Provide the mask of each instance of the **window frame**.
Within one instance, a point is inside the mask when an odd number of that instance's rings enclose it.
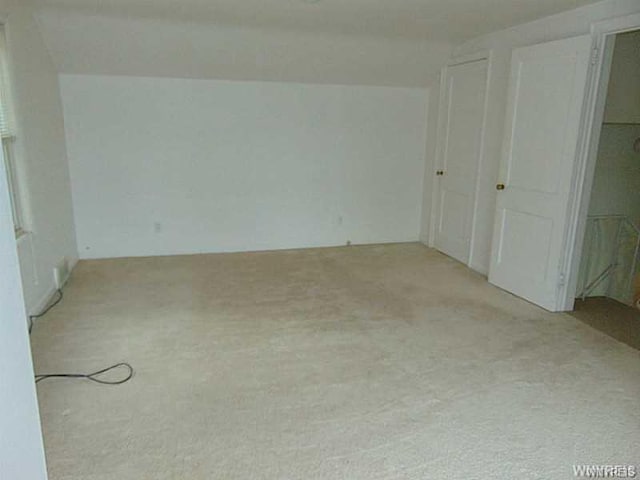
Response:
[[[4,105],[3,126],[0,137],[8,186],[12,216],[16,238],[26,233],[25,224],[25,219],[20,181],[20,174],[15,151],[15,126],[13,94],[10,76],[6,29],[4,19],[0,18],[0,100]]]
[[[25,233],[23,211],[21,203],[20,190],[15,163],[14,146],[14,137],[4,137],[1,139],[4,162],[4,167],[6,171],[12,216],[16,238]]]

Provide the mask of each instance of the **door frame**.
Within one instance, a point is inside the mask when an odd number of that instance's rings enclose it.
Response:
[[[440,193],[440,183],[436,174],[443,162],[443,158],[446,141],[445,134],[446,130],[445,119],[446,89],[447,70],[456,66],[485,60],[487,64],[487,71],[481,130],[480,149],[478,157],[473,197],[474,199],[471,215],[472,229],[471,227],[470,243],[468,260],[466,264],[470,269],[474,263],[476,250],[475,246],[476,232],[476,224],[481,173],[485,160],[485,149],[489,104],[489,95],[492,77],[492,60],[493,54],[492,50],[480,50],[473,53],[452,57],[441,70],[440,74],[438,104],[435,157],[431,174],[432,191],[431,198],[431,207],[429,231],[429,247],[435,247],[436,226],[438,218]]]
[[[27,323],[27,316],[20,272],[16,239],[10,205],[9,186],[2,152],[0,148],[0,281],[3,285],[0,289],[0,308],[2,312],[2,319],[0,323],[0,406],[0,429],[5,437],[0,439],[0,477],[4,474],[12,478],[27,478],[37,480],[47,480],[46,463],[36,387],[34,380],[33,363]]]
[[[601,128],[603,119],[616,34],[640,29],[640,13],[624,16],[591,24],[591,34],[593,38],[592,51],[592,64],[588,79],[587,92],[583,109],[578,150],[571,189],[568,222],[566,226],[566,239],[561,270],[566,278],[560,286],[558,310],[567,311],[573,310],[577,289],[580,264],[583,248],[587,217],[596,164]]]

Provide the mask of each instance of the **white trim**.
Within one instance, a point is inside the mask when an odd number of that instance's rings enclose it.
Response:
[[[482,50],[476,52],[457,56],[450,59],[447,63],[445,68],[463,64],[468,63],[484,60],[490,60],[492,52],[488,50]]]
[[[69,272],[69,276],[70,278],[71,274],[79,262],[79,258],[77,258],[73,257],[75,258],[71,258],[68,260]]]
[[[591,69],[581,125],[581,135],[571,192],[567,230],[562,269],[567,275],[567,283],[559,287],[558,310],[572,310],[574,306],[582,251],[591,190],[597,157],[598,145],[606,100],[606,94],[613,50],[613,39],[616,34],[640,29],[640,14],[634,14],[591,24],[591,32],[594,38],[593,47],[599,51],[598,62]]]
[[[483,50],[476,52],[451,58],[441,70],[436,140],[436,148],[433,168],[431,173],[432,179],[432,194],[429,237],[429,247],[435,247],[436,229],[436,223],[438,218],[440,205],[440,183],[435,172],[441,168],[446,140],[444,136],[445,130],[445,103],[447,99],[447,87],[446,82],[448,68],[479,61],[487,61],[487,72],[485,86],[485,99],[483,107],[483,117],[481,130],[480,149],[477,161],[473,211],[471,212],[472,220],[468,258],[466,265],[471,269],[475,259],[476,221],[477,219],[481,172],[485,161],[486,131],[488,122],[489,96],[492,77],[491,75],[493,56],[493,50]]]
[[[594,23],[591,26],[591,33],[596,36],[596,40],[602,40],[609,35],[615,35],[617,34],[640,29],[640,14],[632,14],[626,16],[610,19]]]
[[[53,298],[57,290],[53,284],[45,293],[41,298],[29,312],[30,317],[31,316],[40,314],[49,304]]]
[[[48,306],[55,295],[57,291],[56,285],[52,281],[52,284],[38,302],[29,311],[29,315],[36,315],[40,313]],[[65,282],[70,278],[73,271],[79,262],[79,258],[73,258],[68,260],[69,272]]]

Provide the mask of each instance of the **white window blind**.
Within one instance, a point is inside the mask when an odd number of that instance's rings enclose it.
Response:
[[[14,135],[12,118],[13,118],[13,113],[10,98],[8,74],[7,61],[7,53],[4,27],[0,27],[0,138],[4,139],[12,137]]]
[[[20,235],[24,231],[23,224],[23,219],[17,177],[17,171],[14,162],[13,148],[14,134],[13,109],[11,100],[10,91],[8,60],[4,27],[0,24],[0,137],[9,187],[12,213],[16,235]]]

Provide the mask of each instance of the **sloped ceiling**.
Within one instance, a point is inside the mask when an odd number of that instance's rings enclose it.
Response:
[[[98,15],[106,15],[130,18],[180,20],[265,28],[349,34],[362,34],[458,42],[485,33],[591,3],[595,0],[241,0],[36,0],[39,5]]]
[[[594,2],[589,0],[206,0],[37,0],[39,24],[60,73],[129,75],[288,81],[405,86],[422,86],[430,83],[449,54],[451,45],[481,34]]]

